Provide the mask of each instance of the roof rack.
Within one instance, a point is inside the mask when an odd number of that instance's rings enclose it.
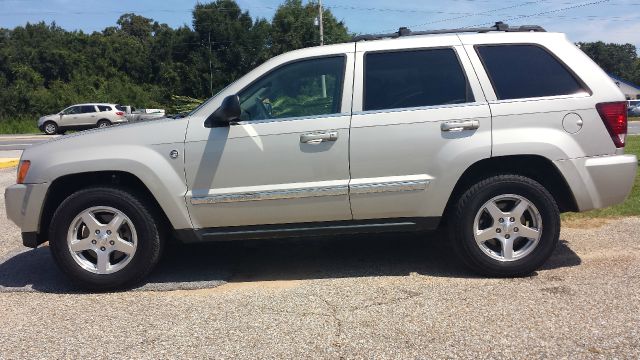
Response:
[[[448,29],[438,30],[418,31],[414,32],[405,27],[401,27],[397,32],[385,34],[376,34],[360,35],[353,37],[352,41],[356,42],[361,41],[366,41],[383,39],[388,38],[396,38],[408,36],[426,35],[435,34],[466,33],[484,33],[493,31],[514,32],[545,32],[546,30],[540,26],[534,25],[526,25],[515,27],[510,27],[509,25],[502,22],[496,22],[494,26],[483,28],[468,28]]]

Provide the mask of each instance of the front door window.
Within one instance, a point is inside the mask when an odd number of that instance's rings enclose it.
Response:
[[[345,57],[337,56],[299,61],[285,65],[267,74],[239,93],[242,111],[241,120],[246,121],[303,117],[332,114],[340,112],[343,78],[345,66]]]

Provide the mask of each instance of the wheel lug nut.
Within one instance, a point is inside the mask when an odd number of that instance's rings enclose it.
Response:
[[[512,216],[509,220],[511,221],[509,222],[514,222],[515,220],[514,216],[513,218]]]
[[[97,242],[96,240],[92,240],[91,243],[95,245]]]
[[[114,245],[116,243],[114,241],[110,241],[110,245]]]
[[[509,233],[508,235],[507,233],[504,237],[506,238],[504,239],[509,239],[510,237]]]
[[[100,233],[100,230],[95,230],[95,233],[98,234]]]
[[[104,247],[100,247],[101,252],[102,251],[105,251],[107,249]]]
[[[496,231],[497,233],[501,233],[501,229],[497,228]]]
[[[504,222],[504,219],[503,218],[499,218],[499,222],[502,223]]]
[[[112,231],[111,233],[111,230],[107,230],[106,233],[109,235],[111,235]]]
[[[516,226],[514,229],[514,232],[518,232],[519,230]]]

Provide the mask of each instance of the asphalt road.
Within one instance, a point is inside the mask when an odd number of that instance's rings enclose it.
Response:
[[[42,135],[27,134],[25,135],[0,135],[0,151],[11,150],[23,150],[28,147],[36,144],[48,141],[57,136],[58,135],[50,136],[46,135],[42,134]]]
[[[46,246],[33,251],[21,248],[19,230],[5,219],[3,196],[0,211],[0,359],[46,358],[126,358],[147,359],[170,358],[490,358],[640,358],[640,218],[568,224],[561,233],[561,243],[543,269],[529,277],[513,279],[485,279],[469,273],[455,259],[442,237],[407,234],[221,243],[170,247],[157,270],[141,288],[122,293],[88,294],[76,292],[54,266]],[[0,170],[0,191],[13,181],[15,169]]]

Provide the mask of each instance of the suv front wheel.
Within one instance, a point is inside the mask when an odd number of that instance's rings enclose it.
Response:
[[[43,127],[43,131],[48,135],[55,135],[58,131],[58,126],[55,122],[51,121],[49,121],[45,123]]]
[[[96,187],[78,191],[63,201],[56,211],[52,219],[49,236],[52,255],[62,270],[80,287],[93,290],[106,290],[130,286],[138,282],[150,272],[159,260],[161,249],[161,239],[158,227],[153,219],[152,212],[134,195],[120,189],[105,187]]]
[[[552,195],[539,183],[529,178],[516,175],[500,175],[487,178],[470,187],[458,200],[449,218],[449,232],[457,253],[466,265],[480,274],[491,276],[520,276],[527,275],[539,268],[551,255],[559,239],[560,222],[559,211]]]

